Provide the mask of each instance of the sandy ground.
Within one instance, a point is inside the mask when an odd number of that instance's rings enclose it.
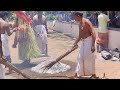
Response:
[[[70,49],[73,44],[75,40],[70,37],[63,35],[65,34],[54,32],[56,31],[49,30],[48,39],[48,53],[49,57],[42,57],[34,59],[31,60],[31,64],[23,63],[20,59],[19,61],[18,54],[18,49],[16,48],[12,48],[12,46],[14,38],[14,33],[13,35],[9,37],[9,45],[12,58],[12,64],[13,64],[27,75],[28,75],[32,78],[30,79],[67,79],[66,74],[73,73],[75,69],[76,64],[76,60],[79,50],[79,49],[76,50],[67,56],[63,59],[60,61],[63,62],[71,66],[71,69],[69,71],[61,73],[51,75],[49,74],[40,74],[30,71],[30,68],[35,66],[40,63],[40,61],[44,60],[48,60],[52,58],[56,59],[56,58],[64,53],[68,50]],[[103,60],[101,57],[102,56],[98,53],[97,54],[96,63],[95,67],[96,65],[96,75],[100,77],[104,76],[103,75],[103,73],[105,73],[107,78],[114,79],[119,79],[120,77],[120,69],[119,71],[120,66],[120,62],[118,61]],[[20,75],[17,74],[17,73],[13,73],[8,75],[6,74],[7,79],[25,79]]]

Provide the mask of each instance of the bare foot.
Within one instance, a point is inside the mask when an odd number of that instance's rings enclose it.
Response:
[[[74,75],[67,75],[68,78],[73,79],[77,79],[78,78],[77,73],[72,74]]]
[[[100,78],[95,75],[97,74],[92,74],[94,75],[91,75],[90,79],[98,79]]]
[[[13,70],[9,68],[9,74],[14,73],[16,72],[14,71]]]

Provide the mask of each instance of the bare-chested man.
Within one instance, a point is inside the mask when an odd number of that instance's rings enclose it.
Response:
[[[10,63],[11,63],[11,58],[8,44],[8,37],[7,36],[8,35],[9,36],[15,31],[10,32],[10,24],[9,23],[5,21],[7,17],[7,12],[1,12],[0,15],[1,31],[1,38],[2,44],[3,54]],[[12,70],[9,69],[9,72],[10,74]],[[6,35],[6,32],[8,34]]]
[[[0,79],[5,79],[4,67],[1,63],[0,66]],[[2,45],[1,36],[1,35],[0,33],[0,57],[1,59],[3,55]],[[1,22],[0,24],[0,31],[1,33]]]
[[[35,34],[36,40],[38,44],[38,46],[40,50],[41,54],[47,55],[48,54],[47,51],[47,32],[48,32],[46,18],[44,15],[42,15],[43,12],[42,11],[38,11],[37,13],[38,14],[34,16],[33,19],[33,27]]]
[[[70,76],[67,77],[72,78],[78,78],[84,76],[91,76],[95,77],[95,58],[94,54],[95,50],[95,41],[96,37],[95,33],[93,29],[93,27],[91,23],[88,19],[84,18],[83,19],[83,14],[79,12],[76,12],[74,13],[75,21],[79,23],[79,36],[77,40],[75,42],[73,46],[73,47],[77,45],[77,44],[80,40],[82,41],[82,45],[81,46],[80,51],[77,58],[77,65],[76,70],[74,75]]]

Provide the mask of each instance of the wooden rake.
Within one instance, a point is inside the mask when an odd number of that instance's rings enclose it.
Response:
[[[47,65],[43,67],[41,69],[43,69],[43,73],[45,70],[47,72],[50,68],[52,68],[56,63],[59,63],[60,60],[62,60],[65,56],[69,55],[72,52],[78,48],[78,45],[77,45],[73,48],[72,49],[67,51],[68,51],[58,57],[55,61],[53,61]],[[44,69],[43,68],[44,68]]]

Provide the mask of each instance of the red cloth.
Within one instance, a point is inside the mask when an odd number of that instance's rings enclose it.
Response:
[[[23,11],[15,11],[16,15],[22,19],[25,21],[23,22],[29,23],[27,24],[32,23],[32,19]]]
[[[99,33],[98,31],[98,36],[96,40],[97,44],[101,45],[107,48],[108,46],[108,33]]]

